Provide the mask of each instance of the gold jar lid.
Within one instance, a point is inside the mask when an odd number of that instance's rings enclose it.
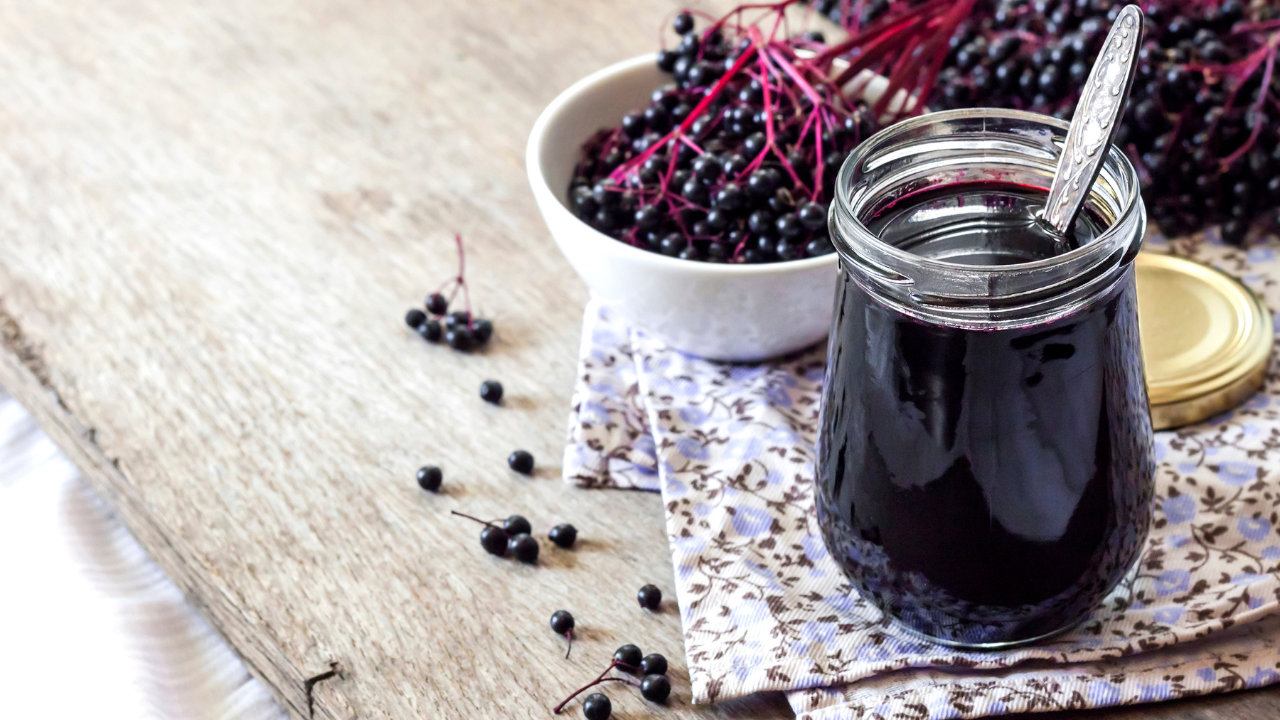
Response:
[[[1168,255],[1144,252],[1137,256],[1136,267],[1141,341],[1154,428],[1165,429],[1197,422],[1232,408],[1245,401],[1263,385],[1272,345],[1273,331],[1271,315],[1259,297],[1234,278],[1207,265]]]

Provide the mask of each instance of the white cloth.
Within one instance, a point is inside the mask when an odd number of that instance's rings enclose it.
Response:
[[[0,692],[1,716],[22,720],[127,718],[133,720],[283,720],[286,716],[264,686],[250,675],[239,658],[192,607],[80,477],[78,472],[19,404],[0,389]]]

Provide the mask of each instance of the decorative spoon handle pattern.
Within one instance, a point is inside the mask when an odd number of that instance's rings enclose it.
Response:
[[[1068,235],[1106,155],[1127,100],[1135,72],[1143,25],[1143,12],[1135,5],[1127,5],[1118,15],[1106,39],[1103,49],[1090,73],[1073,117],[1050,190],[1043,219],[1061,235]]]

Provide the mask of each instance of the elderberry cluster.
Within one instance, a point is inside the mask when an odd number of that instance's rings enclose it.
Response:
[[[437,293],[428,297],[427,308],[442,307],[440,312],[431,311],[431,316],[416,308],[409,310],[405,317],[405,322],[427,341],[434,343],[439,342],[443,339],[448,346],[456,350],[465,352],[486,344],[492,336],[493,326],[489,320],[482,318],[474,318],[469,311],[447,312],[448,305],[443,296]],[[434,302],[438,298],[441,303]]]
[[[1149,0],[1144,3],[1145,35],[1130,99],[1114,140],[1138,169],[1149,215],[1167,234],[1182,235],[1219,222],[1224,241],[1242,243],[1252,222],[1280,226],[1274,207],[1280,200],[1280,134],[1275,127],[1280,105],[1280,72],[1267,72],[1268,65],[1275,65],[1280,28],[1269,22],[1280,17],[1280,5],[1239,0]],[[946,59],[925,100],[930,108],[997,107],[1025,109],[1069,120],[1087,75],[1124,0],[978,0],[969,16],[951,33]],[[866,4],[858,26],[872,33],[867,43],[895,34],[894,20],[920,5],[912,0],[878,0]],[[838,0],[814,0],[813,8],[850,28],[854,19],[841,13],[854,5]]]
[[[428,295],[425,302],[425,309],[413,308],[406,313],[404,321],[428,342],[436,343],[442,340],[454,350],[465,352],[485,345],[492,336],[494,327],[489,320],[473,316],[471,311],[469,293],[465,277],[465,253],[461,236],[456,234],[455,241],[459,265],[457,274],[444,283],[437,291]],[[449,313],[451,301],[461,291],[466,309]]]
[[[820,77],[811,77],[803,84],[759,58],[758,47],[738,29],[722,21],[698,34],[692,16],[687,13],[677,16],[673,26],[681,38],[676,48],[660,51],[656,64],[674,80],[654,91],[648,106],[622,117],[620,126],[600,132],[587,143],[569,189],[569,207],[578,217],[600,231],[633,246],[681,259],[736,263],[766,263],[818,256],[834,252],[825,223],[837,172],[849,152],[873,131],[865,105],[849,102]],[[822,35],[814,33],[767,44],[771,52],[821,49]],[[734,41],[726,33],[744,35]]]
[[[532,528],[530,522],[521,515],[512,515],[501,521],[487,521],[456,511],[450,511],[454,515],[485,525],[480,534],[480,543],[484,550],[490,554],[500,557],[510,556],[524,563],[533,564],[537,562],[540,547],[536,539],[532,537]],[[547,537],[558,547],[567,549],[573,546],[577,537],[576,528],[568,524],[560,524],[551,529]]]
[[[655,653],[644,655],[639,647],[633,644],[620,646],[615,652],[612,661],[598,677],[575,691],[552,710],[558,715],[573,698],[593,687],[609,682],[616,682],[638,687],[643,698],[654,703],[665,703],[671,692],[671,685],[667,676],[668,662],[663,655]],[[589,720],[605,720],[611,715],[612,706],[607,696],[597,692],[587,696],[583,703],[583,716]],[[573,618],[563,611],[558,611],[552,618],[552,627],[558,634],[569,634],[573,627]],[[638,682],[629,678],[609,675],[615,670],[643,678]]]

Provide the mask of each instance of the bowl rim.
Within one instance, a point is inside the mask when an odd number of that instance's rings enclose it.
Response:
[[[830,265],[834,268],[839,263],[839,254],[834,252],[819,257],[769,263],[749,264],[715,263],[674,258],[640,249],[606,235],[586,224],[571,212],[557,193],[549,185],[544,174],[540,159],[548,130],[567,105],[584,93],[621,74],[634,71],[646,65],[655,67],[657,53],[649,53],[611,64],[580,79],[556,96],[539,115],[530,133],[526,148],[526,169],[535,194],[549,194],[557,210],[570,220],[585,229],[594,242],[608,243],[602,247],[607,251],[616,253],[626,260],[649,265],[653,268],[697,274],[751,276],[785,274],[803,272]]]

